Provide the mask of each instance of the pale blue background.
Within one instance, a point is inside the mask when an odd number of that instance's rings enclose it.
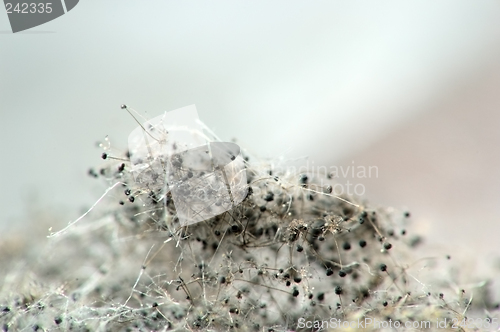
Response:
[[[20,225],[29,229],[25,215],[34,206],[43,207],[67,220],[74,219],[100,196],[105,187],[85,174],[89,167],[101,165],[100,150],[95,148],[95,142],[109,135],[113,144],[120,148],[126,147],[127,135],[137,125],[119,106],[126,103],[151,116],[195,103],[201,118],[224,140],[239,137],[239,144],[264,157],[285,155],[290,158],[308,155],[318,166],[346,162],[399,128],[426,114],[430,122],[444,100],[457,100],[466,90],[456,88],[470,82],[480,82],[486,74],[500,76],[499,71],[492,70],[500,58],[500,1],[275,1],[122,1],[82,0],[71,12],[51,22],[22,33],[11,34],[5,11],[0,11],[0,172],[2,179],[0,194],[0,225]],[[380,169],[386,180],[380,182],[375,201],[430,207],[447,212],[452,211],[428,198],[423,188],[416,197],[411,187],[395,190],[397,183],[389,183],[394,170]],[[477,215],[489,208],[490,224],[498,215],[493,205],[500,196],[497,187],[498,171],[476,171],[491,174],[489,203],[481,205]],[[499,98],[484,105],[471,106],[466,112],[498,112]],[[471,138],[478,153],[499,155],[492,149],[481,148],[489,139],[476,141]],[[464,189],[463,201],[457,200],[454,205],[462,209],[475,198]],[[462,211],[449,218],[455,223],[471,224],[469,217],[460,219]],[[458,143],[451,148],[458,151],[464,146]],[[396,157],[392,163],[397,171],[399,161]],[[443,153],[435,156],[437,166]],[[463,174],[455,174],[455,184]],[[450,175],[455,167],[447,165]],[[383,196],[392,188],[392,196]],[[428,147],[441,140],[439,136]]]

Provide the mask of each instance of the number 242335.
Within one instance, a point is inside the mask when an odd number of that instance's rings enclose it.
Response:
[[[15,13],[50,13],[52,12],[52,6],[51,8],[52,3],[17,3],[15,6],[11,3],[6,3],[5,5],[8,14]]]

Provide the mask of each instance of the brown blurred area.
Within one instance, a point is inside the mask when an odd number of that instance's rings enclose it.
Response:
[[[356,165],[376,165],[379,170],[379,177],[357,180],[367,188],[365,195],[372,203],[408,209],[412,212],[412,219],[415,230],[426,236],[428,244],[445,248],[452,254],[459,253],[472,259],[488,257],[486,264],[496,265],[494,256],[500,256],[500,62],[495,61],[484,66],[483,70],[458,81],[443,93],[442,98],[424,106],[426,110],[411,120],[401,124],[386,133],[384,137],[373,142],[366,148],[345,159],[340,165],[350,165],[354,160]]]

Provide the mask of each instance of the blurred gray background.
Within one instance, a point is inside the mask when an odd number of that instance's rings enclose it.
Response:
[[[112,1],[82,0],[71,12],[47,24],[12,35],[5,10],[0,10],[0,95],[1,151],[0,230],[10,226],[33,228],[33,211],[47,210],[67,221],[75,219],[101,195],[106,186],[87,176],[88,167],[101,165],[100,151],[94,144],[108,135],[116,149],[126,148],[127,136],[137,124],[119,107],[123,102],[150,116],[195,103],[201,119],[225,141],[237,137],[239,144],[261,157],[309,158],[316,165],[376,165],[380,177],[361,180],[366,189],[365,195],[371,202],[410,210],[418,232],[428,235],[431,243],[483,254],[499,252],[500,216],[500,1],[373,1],[364,3],[345,1]]]

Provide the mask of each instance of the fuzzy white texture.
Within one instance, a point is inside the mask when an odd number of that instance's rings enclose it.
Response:
[[[278,331],[301,330],[300,319],[310,321],[335,319],[349,321],[363,317],[404,322],[413,321],[462,320],[466,317],[494,319],[498,317],[498,308],[488,292],[488,278],[474,275],[456,257],[450,259],[443,255],[421,257],[419,236],[408,232],[411,215],[388,207],[377,207],[358,197],[331,194],[335,180],[328,174],[303,172],[298,174],[274,161],[258,160],[243,149],[249,189],[247,197],[233,209],[198,223],[186,226],[180,225],[172,196],[149,183],[137,183],[131,171],[130,155],[123,151],[115,151],[107,137],[101,146],[104,150],[105,164],[95,175],[109,185],[108,190],[85,215],[64,227],[39,216],[37,220],[40,225],[52,225],[52,232],[44,242],[24,235],[4,240],[2,251],[2,287],[0,291],[0,324],[6,330],[147,331],[206,331]]]

